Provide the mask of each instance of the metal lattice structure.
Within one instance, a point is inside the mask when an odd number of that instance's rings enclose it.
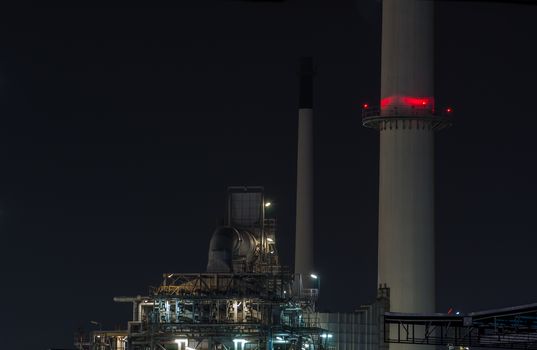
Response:
[[[96,331],[91,333],[89,339],[80,339],[74,343],[78,349],[99,350],[177,350],[261,350],[266,349],[275,350],[325,350],[329,341],[326,331],[319,327],[315,312],[315,299],[302,295],[300,290],[293,288],[295,275],[279,271],[277,273],[214,273],[186,274],[176,273],[164,274],[162,284],[155,288],[150,288],[150,295],[146,297],[117,297],[116,302],[133,302],[133,320],[129,322],[127,331]]]
[[[320,328],[315,306],[318,296],[318,289],[303,289],[301,276],[294,274],[279,264],[276,242],[276,219],[265,217],[263,187],[231,187],[228,191],[228,225],[217,228],[211,239],[207,272],[197,273],[165,273],[159,286],[149,288],[148,296],[126,297],[115,297],[114,301],[132,303],[132,318],[125,331],[95,331],[86,336],[76,337],[75,346],[82,350],[326,350],[330,341],[327,331]]]
[[[389,312],[384,314],[384,342],[389,343],[442,345],[456,347],[473,347],[519,349],[525,349],[532,350],[537,349],[537,304],[532,304],[502,309],[470,313],[462,315],[440,314],[416,314],[394,313]]]

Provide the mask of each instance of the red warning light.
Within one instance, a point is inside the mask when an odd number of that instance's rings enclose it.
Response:
[[[363,104],[363,108],[366,109],[370,106],[366,103],[367,104]]]
[[[453,109],[451,107],[447,107],[449,108],[446,108],[446,112],[448,113],[452,113]]]
[[[382,109],[387,108],[393,104],[394,104],[395,100],[395,97],[391,96],[390,97],[386,97],[382,99],[381,100],[381,107]]]
[[[391,96],[381,99],[381,108],[385,109],[386,108],[396,107],[419,108],[434,108],[434,97],[422,97],[404,96],[394,95],[396,96]]]
[[[428,97],[418,97],[402,96],[404,97],[400,97],[400,101],[401,101],[403,105],[410,107],[415,107],[426,106],[430,104],[432,104],[432,98]]]

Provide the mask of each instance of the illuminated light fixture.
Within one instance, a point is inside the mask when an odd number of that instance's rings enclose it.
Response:
[[[183,350],[182,344],[183,345],[184,343],[184,348],[185,350],[189,350],[192,349],[188,347],[188,339],[184,339],[184,338],[182,339],[175,339],[175,341],[174,342],[178,344],[178,350]]]
[[[285,338],[281,336],[277,336],[274,338],[276,339],[272,341],[275,343],[282,343],[286,344],[289,343],[289,340],[285,340]]]
[[[168,277],[169,278],[173,277],[173,273],[171,274],[169,274]]]
[[[273,204],[271,202],[267,202],[266,204],[265,202],[265,207],[267,207],[267,208],[271,206]]]
[[[363,108],[366,109],[370,106],[366,103],[364,105],[363,103]]]
[[[247,340],[238,338],[234,339],[233,338],[234,348],[236,350],[244,350],[244,344],[248,343],[247,342]]]
[[[275,241],[271,238],[269,237],[268,236],[267,241],[272,243],[273,242]]]
[[[98,338],[101,338],[101,336],[99,335],[95,336]]]
[[[449,108],[446,108],[446,112],[448,113],[452,113],[453,109],[451,107],[447,107]]]
[[[318,276],[317,275],[312,273],[311,275],[310,273],[310,277],[314,279],[318,279]]]
[[[323,338],[332,338],[333,335],[331,334],[324,333],[320,335],[322,339]]]
[[[284,290],[283,293],[284,294],[288,293]]]

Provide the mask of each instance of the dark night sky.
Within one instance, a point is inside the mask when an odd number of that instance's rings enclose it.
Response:
[[[156,285],[164,271],[195,272],[205,269],[209,239],[218,219],[223,216],[226,185],[264,185],[280,223],[279,249],[285,262],[292,263],[296,140],[297,62],[300,55],[314,55],[319,71],[316,88],[316,258],[323,285],[321,307],[330,310],[349,310],[373,300],[376,286],[376,247],[378,175],[378,134],[360,126],[360,104],[378,101],[380,73],[380,5],[374,0],[297,0],[273,4],[199,0],[169,7],[168,3],[132,1],[113,8],[96,1],[87,6],[33,7],[2,9],[0,17],[0,121],[1,299],[3,303],[0,324],[4,349],[45,349],[51,346],[70,346],[74,330],[94,319],[109,327],[126,322],[131,307],[113,303],[112,296],[145,294],[149,285]],[[451,104],[457,112],[455,126],[438,134],[436,145],[437,270],[438,310],[443,312],[450,306],[466,311],[537,302],[535,270],[537,173],[534,155],[536,151],[537,7],[495,4],[445,3],[437,6],[436,97],[439,104]]]

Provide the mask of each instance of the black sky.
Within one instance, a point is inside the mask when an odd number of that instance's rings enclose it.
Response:
[[[316,126],[316,259],[323,286],[321,304],[324,309],[347,311],[372,301],[375,295],[378,173],[378,134],[360,126],[360,104],[378,102],[380,69],[380,4],[374,0],[291,1],[273,4],[202,1],[175,3],[130,1],[111,7],[105,2],[65,3],[51,7],[32,6],[2,9],[0,29],[0,136],[1,284],[3,349],[45,349],[51,346],[70,346],[74,330],[94,319],[109,327],[126,322],[130,306],[112,303],[112,296],[145,294],[165,271],[194,272],[205,269],[209,238],[219,218],[223,216],[226,185],[264,185],[280,224],[279,248],[285,262],[292,264],[296,137],[297,71],[298,56],[314,55],[318,72],[315,90]],[[536,145],[537,7],[459,2],[437,5],[436,62],[436,98],[439,104],[452,105],[457,113],[455,126],[438,134],[436,145],[436,198],[438,311],[453,307],[466,311],[537,302],[535,215],[537,191]]]

